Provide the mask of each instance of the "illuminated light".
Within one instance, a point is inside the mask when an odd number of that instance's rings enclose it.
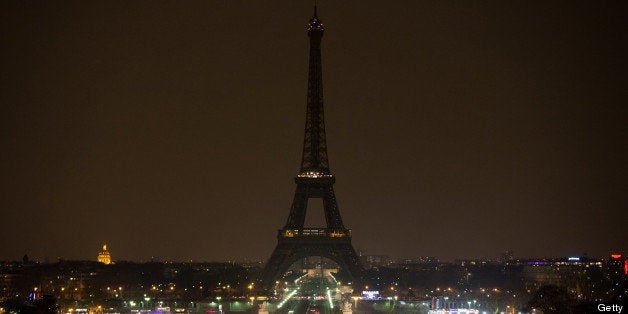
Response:
[[[98,253],[97,261],[106,265],[111,264],[111,258],[110,253],[107,249],[107,245],[105,244],[103,244],[102,249],[102,251]]]
[[[298,174],[297,177],[316,178],[328,177],[332,177],[332,175],[319,172],[315,172],[309,171],[311,172],[306,172]]]
[[[622,255],[620,254],[611,254],[611,258],[616,259],[621,259]]]
[[[307,273],[303,275],[294,280],[294,283],[297,284],[298,284],[299,281],[303,278],[307,276],[308,275]],[[287,281],[285,284],[287,285]]]
[[[331,292],[330,291],[328,287],[326,292],[329,303],[331,309],[333,309],[334,308],[331,296]]]
[[[570,257],[569,256],[568,261],[580,261],[580,257]]]
[[[628,260],[625,260],[624,263],[624,267],[625,275],[628,275]]]
[[[379,296],[379,291],[372,291],[364,290],[366,291],[362,291],[362,299],[373,300],[378,298]]]
[[[329,273],[329,275],[334,281],[337,285],[338,285],[342,284],[338,281],[337,280],[333,275],[334,274]]]
[[[299,288],[297,288],[291,292],[278,304],[277,308],[279,309],[291,298],[296,294]]]
[[[336,232],[332,232],[331,234],[330,232],[330,237],[344,237],[344,234],[342,233]]]

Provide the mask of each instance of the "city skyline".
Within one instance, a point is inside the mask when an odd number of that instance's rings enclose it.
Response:
[[[276,230],[286,223],[301,153],[306,102],[308,44],[305,27],[313,5],[309,2],[279,1],[271,3],[199,2],[184,3],[4,3],[0,15],[3,37],[0,124],[4,153],[0,159],[2,175],[0,260],[19,260],[26,253],[34,260],[79,259],[94,260],[102,243],[109,245],[113,260],[168,260],[179,261],[266,260],[276,242]],[[495,257],[510,249],[519,257],[607,256],[612,252],[627,253],[628,167],[626,89],[625,3],[602,4],[486,3],[412,2],[383,5],[373,1],[320,2],[319,15],[327,29],[322,54],[329,164],[337,179],[336,191],[345,224],[353,231],[353,246],[361,252],[402,257],[433,256],[443,259]],[[323,224],[321,215],[306,218],[315,226]]]

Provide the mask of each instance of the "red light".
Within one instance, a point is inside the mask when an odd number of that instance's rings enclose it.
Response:
[[[611,254],[611,257],[614,259],[619,259],[623,256],[620,254]]]
[[[628,260],[625,260],[624,265],[624,270],[626,275],[628,275]]]

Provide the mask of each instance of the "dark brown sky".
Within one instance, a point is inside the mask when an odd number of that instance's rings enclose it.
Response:
[[[0,156],[0,260],[19,259],[26,253],[34,259],[95,259],[100,243],[107,242],[116,260],[218,260],[267,259],[276,243],[276,229],[285,225],[295,186],[292,179],[299,167],[305,111],[308,42],[304,26],[312,14],[311,1],[108,1],[102,2],[0,1],[0,141],[2,149]],[[615,250],[628,254],[628,81],[627,77],[628,5],[625,1],[413,1],[320,1],[319,13],[327,29],[322,44],[328,144],[331,167],[337,178],[336,193],[345,224],[354,230],[353,246],[367,253],[401,257],[436,256],[446,260],[458,257],[494,257],[509,248],[518,256],[606,255]],[[320,212],[311,221],[322,221]]]

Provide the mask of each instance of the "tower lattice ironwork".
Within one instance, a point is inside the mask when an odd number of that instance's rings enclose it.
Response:
[[[314,15],[307,25],[307,33],[310,40],[309,65],[305,133],[300,171],[295,179],[297,185],[289,216],[285,226],[277,232],[278,243],[262,273],[261,280],[268,289],[295,262],[305,257],[312,256],[320,256],[328,258],[337,263],[347,273],[351,280],[358,280],[361,276],[362,268],[357,255],[351,243],[351,230],[344,227],[333,188],[335,178],[329,169],[324,120],[321,50],[321,42],[324,31],[323,25],[317,15],[315,6]],[[308,228],[304,226],[309,198],[322,198],[326,224],[326,228]]]

